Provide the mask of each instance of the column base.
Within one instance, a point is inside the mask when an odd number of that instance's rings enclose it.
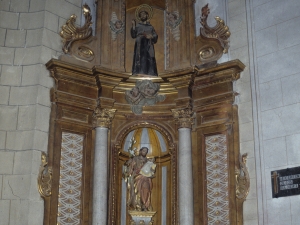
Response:
[[[152,218],[156,213],[156,211],[128,211],[131,217],[130,225],[153,225],[154,222]]]

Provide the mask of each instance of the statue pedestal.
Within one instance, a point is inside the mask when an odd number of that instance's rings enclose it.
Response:
[[[152,219],[156,212],[152,211],[128,211],[132,219],[130,225],[153,225],[153,221]]]

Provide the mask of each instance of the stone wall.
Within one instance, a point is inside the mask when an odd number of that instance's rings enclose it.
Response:
[[[300,2],[296,0],[281,1],[277,0],[228,0],[229,25],[232,33],[231,40],[231,50],[230,55],[231,59],[239,58],[247,67],[241,78],[236,84],[237,91],[241,93],[238,100],[240,120],[240,130],[241,152],[249,152],[248,167],[250,171],[251,183],[250,193],[244,206],[244,216],[245,224],[292,225],[299,223],[300,216],[298,212],[300,196],[295,196],[275,199],[272,198],[271,171],[291,167],[300,166],[300,154],[298,150],[300,146],[300,123],[298,118],[299,104],[299,78],[300,68],[299,64],[300,56],[300,41],[299,37],[300,31],[299,25],[300,19],[300,14],[299,10]]]
[[[246,6],[246,0],[228,0],[228,24],[231,32],[230,43],[230,59],[240,59],[246,66],[245,70],[241,74],[241,78],[236,83],[236,90],[239,94],[236,99],[236,103],[238,104],[240,140],[240,150],[241,154],[248,153],[247,165],[250,177],[250,191],[244,204],[244,213],[243,213],[245,225],[251,225],[258,224],[257,197],[257,183],[256,166],[254,146],[254,136],[253,129],[254,123],[253,118],[252,107],[253,103],[251,93],[251,79],[250,72],[252,68],[250,65],[249,48],[248,30]]]
[[[266,0],[262,1],[256,0],[252,0],[248,6],[249,10],[249,15],[252,19],[251,28],[251,35],[248,40],[253,43],[253,53],[249,55],[253,58],[252,89],[255,104],[254,111],[257,120],[254,131],[256,138],[256,164],[261,166],[257,170],[258,191],[260,191],[258,204],[259,220],[260,224],[279,225],[284,224],[298,225],[300,217],[298,210],[300,206],[300,196],[287,197],[281,198],[272,198],[271,175],[271,171],[291,167],[300,166],[300,128],[299,111],[300,107],[299,88],[300,81],[299,77],[300,71],[300,40],[299,36],[300,32],[299,24],[300,20],[300,1],[296,0],[288,0],[284,1],[274,0]],[[250,22],[248,26],[250,29]]]
[[[41,225],[43,220],[43,202],[37,190],[37,178],[40,162],[41,151],[47,151],[50,110],[50,89],[53,85],[53,81],[44,65],[48,60],[61,54],[61,41],[59,35],[60,28],[73,13],[81,17],[81,0],[0,0],[0,113],[0,225],[18,225],[22,224]]]

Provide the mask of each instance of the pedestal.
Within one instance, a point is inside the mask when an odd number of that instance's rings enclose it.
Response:
[[[154,221],[152,219],[153,217],[156,213],[156,211],[129,211],[129,213],[131,217],[131,221],[130,225],[153,225],[154,223]]]

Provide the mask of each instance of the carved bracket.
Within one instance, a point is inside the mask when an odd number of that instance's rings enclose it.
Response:
[[[41,158],[41,163],[38,176],[38,190],[40,194],[43,198],[51,196],[52,178],[52,168],[50,167],[48,167],[47,155],[43,152],[42,151]]]
[[[250,179],[248,170],[246,166],[247,157],[247,153],[246,153],[241,156],[240,154],[239,161],[240,166],[239,164],[240,169],[236,168],[235,176],[236,178],[236,197],[244,201],[246,198],[249,192],[250,184]]]
[[[84,4],[82,8],[83,8],[83,12],[85,19],[85,24],[81,27],[76,27],[75,23],[77,16],[73,14],[67,21],[65,25],[62,26],[62,32],[61,30],[60,35],[62,38],[63,46],[62,51],[63,49],[64,53],[68,53],[73,42],[79,40],[83,40],[89,38],[92,34],[92,30],[91,26],[92,22],[92,17],[90,13],[90,9],[88,5]],[[85,54],[93,54],[93,51],[92,53],[86,49],[82,49]]]

